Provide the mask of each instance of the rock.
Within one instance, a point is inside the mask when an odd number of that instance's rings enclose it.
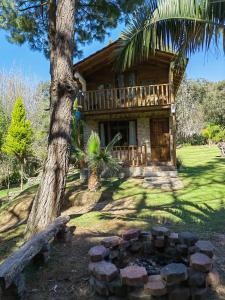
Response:
[[[206,282],[207,286],[208,286],[214,289],[220,284],[220,278],[219,273],[215,270],[213,270],[209,272],[206,277]]]
[[[103,260],[109,253],[109,252],[105,247],[100,245],[101,246],[95,246],[90,249],[88,253],[91,261],[93,262],[97,262]]]
[[[104,247],[109,248],[115,247],[119,245],[123,242],[123,239],[121,237],[117,236],[110,236],[112,237],[107,237],[101,241],[101,243]]]
[[[140,286],[147,282],[148,280],[147,272],[145,268],[144,267],[134,266],[129,266],[125,268],[120,270],[120,274],[122,282],[127,285],[132,286]]]
[[[169,294],[168,300],[188,300],[190,296],[190,289],[186,287],[176,287],[178,288],[174,288]]]
[[[164,236],[156,236],[155,240],[154,241],[154,246],[157,248],[164,248],[165,246],[165,240]]]
[[[93,266],[92,273],[98,280],[107,281],[112,281],[118,275],[118,271],[117,267],[113,264],[109,262],[104,261],[100,261]]]
[[[130,240],[136,238],[138,238],[141,232],[141,230],[139,229],[130,229],[128,230],[122,234],[122,238],[125,240]]]
[[[190,256],[190,266],[194,269],[203,272],[208,272],[212,270],[212,259],[210,259],[207,255],[200,253],[196,253]]]
[[[200,252],[207,255],[211,258],[213,257],[214,253],[214,248],[213,244],[209,241],[203,240],[199,240],[195,245],[198,250],[198,252]]]
[[[194,246],[195,244],[198,240],[198,236],[190,232],[182,232],[178,234],[180,242],[183,244],[186,244],[188,246]]]
[[[137,289],[129,293],[128,298],[130,300],[152,300],[152,299],[151,295],[149,295],[145,294],[144,290],[142,289]]]
[[[170,230],[168,228],[159,226],[154,226],[152,229],[152,235],[155,236],[167,236],[167,238],[170,234]]]
[[[178,233],[172,232],[171,234],[170,232],[169,238],[168,236],[169,242],[171,245],[175,245],[179,242]]]
[[[207,298],[208,289],[206,288],[195,288],[191,289],[191,292],[192,300],[206,300]]]
[[[165,278],[166,283],[169,285],[181,282],[186,280],[188,276],[187,268],[184,264],[180,263],[172,263],[167,265],[161,269],[161,275],[164,280]]]
[[[191,287],[204,287],[206,282],[206,274],[202,272],[195,270],[191,268],[190,268],[188,273],[189,277],[188,278],[188,282]]]
[[[167,294],[167,290],[166,283],[162,278],[160,275],[151,275],[153,276],[149,276],[148,281],[145,285],[144,288],[145,293],[154,296],[162,296]]]

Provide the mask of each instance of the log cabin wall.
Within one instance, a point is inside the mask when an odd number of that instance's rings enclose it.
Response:
[[[123,73],[125,78],[124,86],[129,86],[127,80],[128,74],[133,73],[135,74],[135,85],[137,86],[153,84],[160,84],[169,83],[169,63],[159,63],[152,61],[140,65]],[[87,83],[87,91],[94,90],[98,90],[101,85],[102,85],[106,88],[110,86],[112,89],[117,87],[116,83],[116,79],[118,72],[113,71],[113,64],[106,65],[108,66],[103,66],[99,69],[85,76],[85,79]]]

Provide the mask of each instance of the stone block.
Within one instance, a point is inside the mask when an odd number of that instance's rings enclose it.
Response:
[[[168,285],[175,284],[186,280],[188,277],[187,267],[184,264],[180,263],[172,263],[167,265],[161,269],[161,275]]]
[[[213,257],[214,253],[214,248],[213,244],[209,241],[203,240],[199,240],[195,245],[198,251],[199,252],[205,254],[211,258]]]
[[[110,292],[107,286],[106,282],[104,282],[100,281],[93,277],[91,277],[89,281],[90,285],[93,290],[93,291],[102,296],[109,296],[110,294]]]
[[[208,272],[212,270],[212,259],[210,258],[206,255],[201,253],[196,253],[190,256],[190,266],[194,269],[203,272]]]
[[[125,240],[130,240],[136,238],[138,238],[141,232],[141,231],[142,230],[138,229],[133,228],[135,229],[130,229],[125,232],[122,234],[122,238]]]
[[[91,261],[93,262],[97,262],[103,260],[109,253],[108,248],[107,250],[104,246],[100,245],[101,246],[95,246],[90,249],[88,253],[89,256]]]
[[[121,237],[117,236],[110,236],[112,237],[107,237],[102,240],[101,243],[104,247],[108,248],[112,248],[117,246],[121,244],[123,241],[123,239]]]
[[[160,226],[156,226],[152,227],[152,235],[155,236],[164,236],[168,237],[170,234],[170,230],[168,228]]]
[[[194,246],[197,241],[198,241],[198,237],[197,235],[190,232],[182,232],[178,234],[179,238],[181,244],[186,244],[188,246]]]
[[[179,241],[178,233],[172,232],[171,232],[168,238],[170,244],[172,245],[176,245]]]
[[[123,283],[129,286],[141,286],[145,284],[148,280],[147,272],[145,268],[144,267],[134,266],[129,266],[120,270],[120,274],[122,282]]]
[[[202,272],[195,270],[191,268],[190,268],[188,272],[188,284],[192,287],[205,287],[206,281],[206,274]]]
[[[162,296],[167,294],[167,290],[166,283],[162,278],[160,275],[151,275],[153,276],[149,276],[148,281],[145,285],[144,288],[144,292],[147,294],[154,296]]]
[[[95,263],[93,267],[91,269],[92,269],[91,272],[98,280],[107,281],[111,281],[115,278],[116,278],[119,273],[117,267],[113,264],[109,262],[104,261],[100,261],[100,262]],[[89,269],[90,270],[90,266]]]

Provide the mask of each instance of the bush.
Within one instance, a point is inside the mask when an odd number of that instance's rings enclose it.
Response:
[[[205,136],[195,134],[189,137],[179,137],[177,141],[178,144],[197,145],[205,145],[207,142],[207,138],[203,137]]]

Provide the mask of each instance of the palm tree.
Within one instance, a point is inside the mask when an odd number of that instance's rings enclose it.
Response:
[[[119,170],[119,164],[117,159],[113,157],[111,153],[112,149],[114,146],[122,137],[120,133],[117,134],[107,146],[103,149],[101,149],[101,145],[99,136],[96,132],[92,132],[88,140],[87,144],[87,148],[86,152],[88,165],[90,170],[90,175],[88,181],[88,189],[91,191],[95,191],[100,185],[99,175],[101,171],[108,169],[111,173],[113,173]]]
[[[120,68],[126,69],[136,64],[148,59],[151,54],[154,54],[156,49],[167,51],[169,50],[177,54],[178,59],[188,56],[205,47],[207,51],[212,43],[217,46],[221,38],[223,39],[223,47],[225,52],[225,0],[150,0],[137,10],[128,23],[127,29],[122,33],[121,40],[121,46],[119,50],[119,56],[118,63]]]

